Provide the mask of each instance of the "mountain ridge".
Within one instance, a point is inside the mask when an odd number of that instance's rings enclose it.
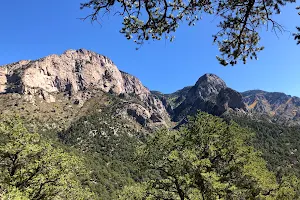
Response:
[[[123,109],[126,114],[134,118],[143,126],[156,126],[165,125],[168,121],[168,114],[160,100],[152,95],[148,88],[144,87],[139,79],[132,75],[119,71],[118,69],[110,59],[94,52],[83,49],[77,50],[68,50],[59,56],[54,54],[43,58],[31,61],[21,61],[1,66],[0,91],[2,98],[10,94],[18,94],[20,98],[34,105],[41,101],[51,104],[56,104],[63,100],[61,98],[69,100],[75,105],[80,108],[90,99],[97,98],[97,91],[101,91],[118,96],[124,101],[134,98],[136,101],[124,105]]]
[[[85,49],[80,49],[76,50],[68,50],[60,55],[53,54],[36,60],[24,60],[0,66],[0,94],[19,94],[27,101],[34,104],[38,101],[43,100],[49,103],[55,103],[57,96],[61,93],[68,99],[80,107],[87,101],[96,95],[92,91],[100,90],[106,93],[110,93],[125,99],[129,97],[136,99],[138,103],[131,102],[124,107],[128,115],[132,116],[143,126],[163,125],[168,126],[172,120],[176,123],[183,119],[188,115],[194,115],[200,110],[216,115],[221,116],[225,113],[231,112],[255,116],[265,115],[271,121],[294,125],[300,124],[300,98],[289,95],[279,92],[268,92],[261,90],[251,90],[243,92],[239,92],[227,86],[225,82],[215,74],[207,73],[200,77],[193,86],[187,86],[173,93],[168,94],[164,94],[158,91],[151,91],[136,77],[118,69],[116,65],[107,57]]]
[[[132,185],[141,183],[146,179],[153,177],[152,168],[150,173],[143,172],[144,164],[149,162],[148,155],[142,163],[137,158],[137,149],[154,155],[152,161],[162,163],[159,157],[168,156],[162,151],[170,147],[171,153],[175,150],[181,151],[183,142],[189,147],[192,140],[178,140],[177,136],[181,135],[186,138],[198,134],[194,141],[196,146],[190,150],[202,152],[203,148],[198,148],[199,142],[203,133],[208,137],[206,147],[219,141],[219,138],[225,136],[225,142],[214,146],[223,154],[223,145],[228,146],[228,130],[233,128],[233,137],[238,134],[237,141],[241,144],[240,137],[254,136],[246,145],[253,144],[253,149],[258,150],[266,161],[266,166],[280,178],[285,173],[300,174],[299,126],[288,127],[283,125],[298,125],[300,117],[291,113],[300,108],[298,99],[282,93],[271,93],[255,90],[241,93],[227,86],[221,78],[214,74],[205,74],[199,78],[193,86],[188,86],[170,94],[164,94],[158,91],[150,91],[138,78],[120,70],[108,58],[90,51],[82,50],[68,50],[64,55],[54,55],[34,61],[20,61],[0,69],[0,121],[14,119],[17,115],[28,130],[36,130],[45,139],[67,151],[80,155],[86,166],[86,172],[91,173],[89,188],[94,192],[98,194],[101,199],[116,199],[119,195],[118,191]],[[211,116],[202,112],[193,123],[198,125],[189,126],[196,131],[184,128],[182,132],[170,131],[178,128],[185,123],[188,115],[194,116],[199,110],[219,116],[224,119]],[[221,168],[224,162],[213,155],[211,164],[221,161]],[[187,168],[193,165],[184,165],[182,169],[185,177]],[[228,120],[234,120],[232,128],[227,125]],[[146,150],[139,147],[151,144],[150,148]],[[228,159],[231,160],[232,152],[228,151]],[[174,139],[181,142],[175,144],[171,144]],[[155,139],[150,142],[144,142],[151,138]],[[155,134],[156,130],[164,128]],[[184,134],[191,131],[192,134]],[[208,163],[211,157],[207,157]],[[187,158],[183,162],[191,160]],[[274,115],[269,114],[274,111]]]
[[[282,92],[270,92],[257,89],[253,89],[255,90],[250,90],[242,92],[236,92],[242,95],[242,101],[246,106],[244,110],[250,117],[267,119],[269,121],[274,122],[278,122],[282,124],[289,125],[299,125],[300,123],[299,116],[300,111],[299,109],[300,103],[300,98],[296,96],[289,95]],[[167,94],[166,97],[172,96],[175,102],[179,99],[185,99],[190,97],[187,97],[187,92],[184,94],[180,92],[183,89],[180,89],[175,92],[170,94]],[[187,86],[183,88],[191,88],[194,86]]]

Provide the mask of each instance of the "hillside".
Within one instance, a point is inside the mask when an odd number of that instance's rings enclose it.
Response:
[[[258,113],[264,114],[270,117],[273,121],[277,122],[281,122],[290,125],[299,125],[300,115],[300,98],[298,97],[287,95],[283,93],[279,92],[268,92],[260,90],[251,90],[242,93],[244,102],[248,105],[249,110],[253,112]]]
[[[300,177],[300,153],[298,149],[300,142],[300,118],[299,113],[300,99],[281,93],[272,93],[256,90],[240,93],[228,87],[222,79],[213,74],[206,74],[200,77],[194,86],[189,86],[170,94],[164,94],[158,91],[151,91],[143,85],[139,79],[125,72],[120,71],[109,58],[87,50],[69,50],[60,55],[52,55],[33,61],[21,61],[0,67],[0,105],[1,121],[17,118],[19,116],[29,130],[38,130],[44,139],[58,146],[83,158],[89,172],[91,172],[91,182],[88,186],[102,199],[117,199],[117,192],[127,185],[143,182],[156,174],[143,171],[137,162],[137,147],[142,147],[159,130],[170,131],[163,139],[170,134],[178,134],[173,129],[187,123],[187,116],[196,116],[199,111],[205,112],[223,118],[226,122],[219,122],[224,126],[228,126],[230,119],[235,121],[242,127],[246,127],[256,134],[252,140],[248,142],[261,152],[268,168],[278,179],[287,174],[295,174]],[[219,121],[218,117],[214,118],[209,115],[207,119]],[[154,157],[166,149],[162,149]],[[170,144],[175,141],[171,138]]]
[[[105,99],[108,94],[120,97],[124,103],[122,108],[119,112],[133,119],[143,127],[167,126],[169,119],[168,115],[161,101],[153,96],[147,88],[135,77],[123,72],[119,71],[112,61],[105,57],[90,51],[81,49],[79,50],[69,50],[61,55],[51,55],[41,59],[32,61],[21,61],[0,67],[1,71],[1,88],[0,101],[2,101],[0,108],[1,114],[12,114],[17,113],[31,120],[33,119],[50,122],[57,122],[61,128],[66,121],[66,127],[74,118],[84,114],[85,110],[92,109],[98,103],[102,105],[110,103],[110,99]]]
[[[283,92],[268,92],[260,90],[251,90],[243,92],[239,92],[227,87],[225,82],[215,75],[207,74],[199,78],[199,79],[194,86],[188,86],[173,93],[169,94],[164,94],[153,90],[152,93],[162,100],[173,120],[178,121],[186,116],[195,114],[196,110],[200,110],[221,116],[226,111],[238,110],[240,114],[244,114],[254,119],[260,119],[289,126],[300,125],[300,98],[282,93]],[[207,77],[211,76],[212,81],[210,82],[203,81]],[[227,102],[230,98],[231,103]],[[202,83],[205,86],[201,86]]]
[[[19,116],[27,128],[37,130],[43,137],[68,151],[75,152],[85,159],[94,183],[90,185],[92,189],[102,199],[110,199],[118,189],[138,178],[138,172],[135,172],[135,166],[132,162],[134,151],[139,139],[143,138],[149,133],[159,128],[171,126],[170,118],[161,101],[150,93],[137,78],[124,72],[119,71],[112,61],[105,57],[93,52],[81,49],[82,50],[69,50],[61,55],[53,55],[33,61],[21,61],[0,67],[1,71],[0,78],[1,91],[0,96],[0,105],[1,121]]]

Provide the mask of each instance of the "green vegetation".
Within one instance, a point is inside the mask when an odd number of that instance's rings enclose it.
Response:
[[[138,149],[138,161],[142,169],[147,171],[148,176],[137,189],[134,187],[125,187],[121,195],[121,199],[127,194],[127,199],[135,199],[130,197],[134,193],[138,199],[148,198],[151,199],[249,199],[259,198],[260,199],[275,198],[274,190],[278,188],[276,181],[275,175],[267,169],[265,161],[261,157],[259,152],[249,145],[252,133],[232,122],[228,124],[221,119],[205,113],[201,113],[194,118],[190,119],[188,124],[178,131],[161,130],[149,138],[146,143]],[[134,191],[138,191],[136,195]]]
[[[25,101],[19,94],[4,94],[0,100],[1,104],[0,111],[1,117],[0,121],[3,121],[4,116],[8,119],[14,119],[15,115],[18,114],[24,125],[28,130],[37,130],[40,136],[42,141],[47,141],[65,151],[74,154],[82,160],[86,172],[89,172],[90,180],[87,184],[91,190],[99,196],[99,199],[112,199],[116,191],[124,186],[133,182],[138,179],[138,174],[136,168],[132,162],[139,135],[141,140],[144,135],[145,130],[136,122],[126,115],[121,112],[125,105],[134,101],[138,103],[140,102],[130,97],[122,99],[112,95],[99,91],[92,91],[95,98],[90,99],[81,107],[73,103],[61,94],[56,95],[56,102],[50,103],[43,101],[37,97],[33,96],[35,103]]]
[[[261,153],[252,146],[260,138],[255,138],[253,132],[246,128],[242,128],[233,121],[227,122],[217,117],[204,113],[200,113],[195,118],[190,118],[189,123],[178,131],[162,130],[149,137],[145,144],[139,147],[137,153],[137,161],[141,170],[145,171],[147,175],[142,182],[127,186],[119,193],[119,199],[133,199],[137,200],[148,199],[178,199],[182,200],[187,199],[258,199],[284,199],[288,200],[299,199],[300,189],[299,179],[291,173],[276,177],[274,173],[268,169],[266,161],[262,158]]]
[[[289,127],[273,123],[268,122],[264,120],[252,120],[248,118],[244,117],[233,117],[233,120],[242,126],[250,128],[256,133],[256,137],[253,141],[253,145],[258,149],[263,152],[263,158],[268,162],[268,168],[275,172],[278,177],[288,174],[295,174],[300,177],[300,162],[299,164],[300,157],[300,153],[299,149],[300,145],[300,127],[292,126],[294,127]]]
[[[59,148],[55,147],[50,143],[41,139],[39,134],[29,132],[22,124],[19,120],[14,120],[10,122],[5,122],[0,124],[0,156],[1,160],[0,165],[0,188],[2,199],[89,199],[96,199],[97,197],[88,188],[89,175],[86,170],[80,158]]]
[[[296,27],[298,32],[299,33],[295,33],[294,36],[294,38],[297,42],[298,46],[300,43],[300,27]],[[300,6],[296,8],[298,9],[296,10],[300,10]],[[300,12],[298,12],[298,15],[300,15]]]
[[[192,200],[215,199],[258,199],[291,200],[300,198],[300,190],[299,167],[297,162],[299,153],[294,148],[299,145],[300,140],[296,134],[299,129],[295,127],[282,127],[278,125],[265,122],[252,121],[246,118],[236,118],[236,122],[215,117],[206,113],[200,113],[194,117],[189,118],[189,122],[178,130],[171,130],[163,129],[147,136],[135,130],[134,126],[127,126],[128,120],[109,115],[110,111],[101,112],[96,112],[80,118],[72,123],[70,127],[58,134],[61,143],[47,139],[36,133],[30,128],[26,129],[19,120],[5,121],[0,124],[0,156],[1,160],[0,193],[2,199],[94,199],[145,200],[166,199],[181,200],[188,199]]]
[[[217,30],[213,36],[213,40],[218,46],[221,55],[216,57],[222,65],[236,65],[238,60],[242,60],[245,64],[247,59],[257,59],[257,53],[265,48],[260,45],[261,34],[259,30],[264,29],[268,30],[270,29],[276,33],[284,31],[284,27],[275,20],[275,15],[281,13],[281,9],[286,5],[297,1],[293,0],[271,0],[267,1],[263,0],[235,1],[214,1],[210,0],[200,1],[178,1],[176,0],[166,1],[147,0],[149,1],[133,0],[87,0],[81,4],[81,8],[89,8],[93,11],[84,20],[89,18],[92,21],[97,21],[99,17],[110,14],[119,15],[122,19],[123,26],[120,31],[128,40],[133,39],[139,46],[150,39],[157,40],[166,39],[172,41],[174,40],[174,35],[181,23],[186,22],[189,26],[193,26],[200,20],[211,15],[219,17],[218,24],[216,24]],[[295,39],[299,41],[299,34],[294,34]]]
[[[169,104],[172,108],[175,108],[179,106],[185,99],[188,92],[192,87],[193,86],[188,86],[173,93],[169,94],[164,94],[158,91],[151,91],[152,94],[156,96],[163,102],[165,102],[165,104]]]
[[[59,133],[59,137],[65,145],[74,147],[83,153],[86,165],[92,173],[91,174],[92,179],[95,184],[91,185],[94,192],[97,193],[100,199],[113,199],[115,196],[115,192],[123,187],[123,186],[134,183],[134,180],[139,180],[139,174],[137,167],[134,163],[134,155],[136,146],[139,144],[138,135],[141,135],[140,140],[143,135],[136,131],[136,127],[132,123],[120,116],[113,115],[112,108],[108,107],[100,112],[96,112],[98,110],[95,106],[95,112],[83,117],[71,124],[71,126],[66,130]],[[118,106],[115,101],[114,105]]]

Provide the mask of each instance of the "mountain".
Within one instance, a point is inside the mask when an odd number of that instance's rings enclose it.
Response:
[[[186,96],[188,92],[191,88],[191,86],[188,86],[173,93],[169,94],[164,94],[158,91],[151,91],[151,93],[155,95],[161,99],[164,104],[165,105],[169,105],[171,109],[173,109],[175,108],[180,104],[186,99]]]
[[[174,115],[174,109],[183,102],[186,98],[186,96],[188,92],[191,87],[192,86],[188,86],[171,94],[164,94],[158,91],[151,91],[152,94],[160,99],[165,107],[168,113],[172,116]]]
[[[186,116],[191,115],[195,115],[199,109],[200,110],[212,114],[220,116],[227,111],[231,111],[246,112],[247,110],[246,106],[243,102],[242,95],[238,92],[226,86],[225,82],[217,76],[213,74],[205,74],[198,79],[194,86],[190,87],[186,87],[174,93],[165,95],[156,92],[152,92],[153,94],[158,96],[164,103],[167,108],[171,107],[172,108],[171,112],[167,109],[173,120],[177,122],[183,120]]]
[[[30,120],[34,119],[49,122],[49,126],[65,128],[73,121],[80,117],[84,110],[91,110],[93,106],[100,104],[104,107],[115,106],[111,104],[105,105],[113,95],[122,105],[116,110],[111,109],[112,114],[121,113],[123,117],[138,123],[144,129],[153,129],[163,126],[167,127],[175,125],[170,121],[179,122],[189,115],[193,115],[199,110],[220,116],[227,113],[244,114],[256,119],[261,118],[274,122],[291,125],[300,125],[300,98],[277,92],[267,92],[259,90],[253,90],[240,93],[228,87],[222,79],[213,74],[205,74],[198,79],[194,86],[189,86],[170,94],[164,94],[158,91],[151,91],[143,85],[139,79],[125,72],[120,71],[110,59],[94,52],[83,49],[78,50],[68,50],[60,55],[52,55],[36,60],[24,60],[9,64],[0,67],[0,100],[1,104],[0,109],[1,114],[21,114]],[[105,96],[106,100],[98,100]]]
[[[251,90],[243,92],[238,92],[226,86],[225,82],[217,76],[213,74],[206,74],[199,78],[199,79],[194,86],[188,86],[173,93],[169,94],[165,94],[155,91],[151,92],[159,98],[160,98],[174,121],[179,121],[188,115],[194,115],[199,110],[200,110],[216,115],[220,116],[224,114],[228,114],[227,110],[232,114],[242,114],[254,119],[261,119],[281,124],[290,125],[300,125],[300,98],[279,92],[268,92],[260,90]]]
[[[143,143],[149,134],[160,128],[175,128],[184,123],[187,116],[196,114],[199,110],[228,119],[232,119],[240,125],[249,128],[256,133],[253,139],[253,146],[262,152],[264,158],[267,162],[268,168],[280,176],[284,173],[295,173],[300,176],[300,152],[298,148],[300,144],[300,127],[284,125],[300,125],[299,109],[300,99],[281,93],[272,93],[258,90],[248,91],[241,93],[229,88],[223,80],[214,74],[203,74],[193,86],[189,86],[170,94],[164,94],[158,91],[151,91],[143,85],[139,79],[125,72],[120,71],[110,59],[94,52],[83,49],[69,50],[60,55],[52,55],[33,61],[27,60],[5,65],[0,67],[0,121],[18,115],[30,130],[38,130],[42,137],[67,150],[81,156],[92,176],[90,188],[99,195],[100,199],[115,199],[117,194],[115,192],[127,185],[141,181],[142,177],[148,177],[153,175],[143,174],[136,162],[136,147]]]
[[[114,194],[117,190],[139,178],[140,174],[135,165],[133,158],[137,144],[148,134],[159,128],[172,126],[169,115],[160,99],[155,96],[135,77],[118,69],[111,60],[106,57],[84,49],[68,50],[60,55],[52,55],[33,61],[21,61],[0,67],[0,121],[13,118],[19,116],[27,128],[38,132],[45,138],[59,146],[82,157],[87,167],[87,171],[91,172],[92,180],[91,190],[99,195],[100,199],[114,199]]]
[[[246,110],[246,106],[242,101],[242,97],[239,93],[232,89],[227,87],[224,81],[217,76],[213,74],[206,74],[199,78],[195,85],[187,92],[186,98],[178,107],[174,109],[175,116],[174,120],[179,121],[187,115],[192,115],[196,114],[198,110],[204,111],[216,115],[222,115],[226,111],[230,109],[235,110]]]
[[[123,105],[117,112],[135,119],[141,126],[146,127],[166,126],[169,120],[168,114],[160,100],[153,95],[147,88],[143,86],[139,79],[129,74],[120,71],[109,58],[84,49],[77,50],[69,50],[60,55],[51,55],[34,61],[25,60],[6,65],[0,67],[0,100],[3,104],[0,108],[0,113],[7,112],[7,108],[12,106],[18,109],[23,106],[25,110],[29,110],[24,116],[35,115],[34,111],[46,109],[47,114],[49,109],[56,113],[51,117],[57,119],[53,120],[60,121],[60,117],[52,106],[57,107],[61,115],[65,115],[66,121],[72,121],[74,116],[82,112],[91,101],[94,107],[97,102],[98,97],[104,101],[99,100],[99,104],[109,104],[110,100],[103,98],[109,94],[119,96],[119,100]],[[43,117],[34,116],[39,118],[43,119]],[[116,105],[111,106],[116,107]]]
[[[278,92],[268,92],[260,90],[251,90],[242,93],[243,97],[243,101],[247,104],[250,112],[252,112],[266,115],[274,121],[284,123],[291,125],[300,125],[300,97],[294,97]]]

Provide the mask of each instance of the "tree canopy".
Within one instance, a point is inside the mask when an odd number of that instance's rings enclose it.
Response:
[[[178,130],[171,130],[163,129],[147,136],[143,142],[131,142],[123,136],[120,139],[113,137],[98,144],[96,143],[104,138],[95,138],[95,142],[88,144],[99,151],[91,157],[86,154],[84,158],[66,151],[67,150],[73,151],[67,145],[65,150],[60,149],[49,140],[45,141],[41,136],[30,129],[26,129],[18,119],[11,122],[0,123],[0,199],[16,199],[20,200],[37,199],[84,199],[155,200],[159,199],[180,200],[229,199],[257,199],[292,200],[300,198],[300,179],[292,173],[276,176],[256,148],[252,146],[254,133],[247,128],[241,127],[232,121],[226,120],[204,113],[199,113],[197,116],[190,118],[188,123]],[[75,132],[68,140],[74,146],[73,138],[77,137],[81,130],[85,136],[90,127],[96,128],[91,124],[86,127],[79,125],[67,131],[68,133]],[[129,172],[126,176],[119,172],[124,170]],[[106,145],[115,140],[119,141],[107,146]],[[129,150],[128,155],[120,152]],[[119,159],[119,163],[114,163],[114,159]],[[124,145],[118,142],[124,139]],[[109,153],[116,149],[114,155]],[[131,150],[136,147],[135,153]],[[102,153],[100,146],[104,147]],[[87,121],[86,117],[82,122]]]
[[[261,154],[249,145],[252,133],[232,122],[229,124],[217,117],[204,113],[200,113],[195,118],[191,118],[189,123],[185,127],[178,131],[161,130],[151,137],[143,146],[138,149],[138,159],[140,163],[141,169],[147,170],[149,177],[144,179],[147,180],[139,185],[125,187],[120,196],[121,198],[128,196],[128,199],[142,199],[147,197],[149,199],[246,199],[262,199],[275,198],[275,191],[278,187],[275,176],[272,172],[267,169],[265,161],[261,158]],[[135,198],[129,198],[129,196],[135,196]]]
[[[160,199],[185,200],[226,199],[274,199],[286,200],[299,199],[300,189],[299,179],[293,175],[284,176],[279,179],[275,177],[274,173],[268,170],[266,162],[261,156],[261,153],[251,146],[253,134],[249,129],[243,128],[238,125],[233,121],[227,122],[217,117],[204,113],[199,113],[196,117],[190,118],[188,124],[178,131],[162,130],[153,135],[151,135],[145,143],[137,148],[137,161],[142,171],[145,171],[148,176],[143,178],[141,182],[126,186],[119,192],[119,199],[152,200]]]
[[[13,121],[0,124],[0,196],[3,199],[18,199],[23,200],[30,199],[34,200],[51,199],[98,199],[87,187],[88,175],[80,158],[55,147],[50,143],[42,140],[39,134],[29,132],[18,119]]]
[[[295,33],[294,35],[296,41],[297,39],[297,44],[300,44],[300,27],[296,27],[298,32],[299,33]],[[297,10],[300,10],[300,7],[297,7]],[[300,15],[300,12],[298,12],[298,15]]]
[[[253,59],[257,59],[257,53],[265,48],[259,44],[260,38],[259,30],[263,28],[270,29],[275,32],[284,30],[283,26],[274,20],[274,14],[279,14],[282,7],[289,3],[295,3],[297,0],[258,0],[238,1],[228,0],[224,1],[204,0],[173,0],[169,1],[165,0],[90,0],[81,4],[81,8],[92,8],[92,13],[85,18],[93,21],[97,21],[99,17],[112,12],[123,17],[123,26],[120,32],[124,34],[127,39],[132,39],[138,44],[142,44],[151,38],[154,40],[160,40],[164,37],[173,41],[174,35],[181,22],[185,21],[191,26],[201,19],[206,16],[205,14],[215,15],[219,17],[218,31],[213,36],[213,40],[219,47],[220,55],[216,57],[222,65],[236,65],[238,60],[242,60],[245,64],[248,58]],[[299,41],[299,34],[295,33],[295,39]]]

